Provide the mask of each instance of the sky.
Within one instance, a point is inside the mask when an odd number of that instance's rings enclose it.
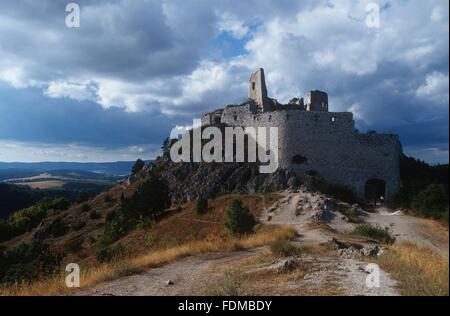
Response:
[[[305,96],[309,90],[319,89],[328,92],[331,111],[352,111],[359,131],[375,130],[381,133],[394,133],[400,136],[405,153],[432,163],[449,163],[449,2],[442,0],[351,1],[343,0],[244,0],[238,1],[216,0],[133,0],[77,0],[80,10],[80,28],[67,28],[66,23],[68,0],[6,0],[0,2],[0,161],[36,162],[41,161],[112,161],[156,158],[160,151],[160,145],[173,128],[188,126],[203,113],[231,104],[240,103],[246,98],[250,73],[259,66],[265,69],[269,95],[285,103],[294,97]],[[366,22],[374,11],[366,9],[374,4],[379,8],[379,24],[374,27]]]

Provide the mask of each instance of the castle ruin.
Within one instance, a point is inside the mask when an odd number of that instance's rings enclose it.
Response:
[[[278,127],[279,147],[279,167],[301,174],[315,172],[329,182],[346,186],[352,189],[360,200],[384,197],[389,200],[398,190],[400,183],[400,160],[402,149],[398,136],[393,134],[361,133],[356,129],[352,112],[330,112],[327,93],[316,90],[310,92],[305,105],[303,98],[296,98],[287,104],[281,104],[276,100],[268,97],[265,79],[264,71],[261,67],[251,75],[249,86],[249,100],[238,106],[229,106],[204,115],[202,119],[202,126],[224,124],[230,126],[253,127]]]

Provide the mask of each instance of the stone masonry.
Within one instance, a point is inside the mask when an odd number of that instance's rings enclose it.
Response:
[[[259,69],[251,75],[249,101],[239,106],[230,106],[202,116],[202,125],[216,125],[220,122],[230,126],[253,127],[278,127],[279,147],[279,167],[301,174],[315,172],[331,183],[345,185],[352,189],[360,199],[365,199],[365,189],[370,179],[384,183],[385,199],[391,199],[398,189],[400,184],[400,160],[402,149],[398,136],[392,134],[360,133],[355,127],[352,113],[346,112],[328,112],[328,95],[324,92],[315,90],[310,92],[305,107],[302,102],[291,102],[286,105],[279,104],[276,100],[268,98],[263,69]]]

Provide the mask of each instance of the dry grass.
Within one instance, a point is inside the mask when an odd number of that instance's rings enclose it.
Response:
[[[399,289],[402,295],[413,296],[449,296],[449,261],[436,252],[428,248],[422,247],[412,243],[400,243],[392,246],[387,254],[380,257],[379,262],[380,266],[387,271],[396,279],[399,281]]]
[[[219,197],[208,201],[208,209],[205,214],[199,215],[195,209],[195,202],[187,203],[181,206],[181,211],[174,214],[155,224],[148,230],[138,230],[130,234],[122,240],[125,247],[132,253],[137,254],[150,249],[156,251],[173,247],[197,241],[214,241],[227,239],[230,233],[225,224],[227,221],[227,216],[226,211],[231,200],[238,198],[250,209],[257,219],[262,210],[272,204],[279,199],[279,195],[275,194],[262,195],[258,194],[252,195],[228,195]],[[146,242],[139,242],[143,240]]]
[[[160,266],[164,264],[172,262],[184,257],[211,252],[227,252],[246,249],[250,249],[266,245],[275,240],[286,240],[293,239],[296,233],[294,229],[289,227],[273,226],[262,227],[262,228],[254,234],[241,238],[237,238],[229,237],[225,239],[215,240],[195,241],[185,244],[152,252],[146,255],[133,258],[124,259],[114,264],[106,264],[91,268],[82,272],[80,282],[83,289],[94,286],[102,282],[115,279],[122,276],[138,273],[147,269]],[[64,283],[64,275],[59,276],[43,281],[30,284],[22,284],[0,289],[0,295],[30,296],[37,295],[44,296],[74,294],[77,292],[67,288]]]
[[[245,277],[240,271],[226,270],[221,278],[215,281],[211,286],[206,289],[205,294],[207,296],[233,296],[233,297],[241,295],[241,289],[243,285],[243,281]]]

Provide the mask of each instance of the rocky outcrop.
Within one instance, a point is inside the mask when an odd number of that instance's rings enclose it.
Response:
[[[263,193],[281,191],[290,188],[296,188],[302,182],[294,173],[281,169],[272,174],[259,174],[259,166],[255,163],[173,163],[168,157],[164,157],[155,162],[155,164],[147,166],[137,175],[129,178],[129,184],[153,172],[158,173],[169,185],[172,204],[175,205],[196,200],[200,198],[204,198],[208,199],[225,194],[230,194],[237,193],[242,194]]]
[[[368,245],[364,246],[359,244],[347,244],[336,239],[337,238],[332,238],[331,243],[336,250],[339,256],[349,259],[353,258],[370,257],[376,257],[382,255],[386,250],[386,249],[377,245]]]

